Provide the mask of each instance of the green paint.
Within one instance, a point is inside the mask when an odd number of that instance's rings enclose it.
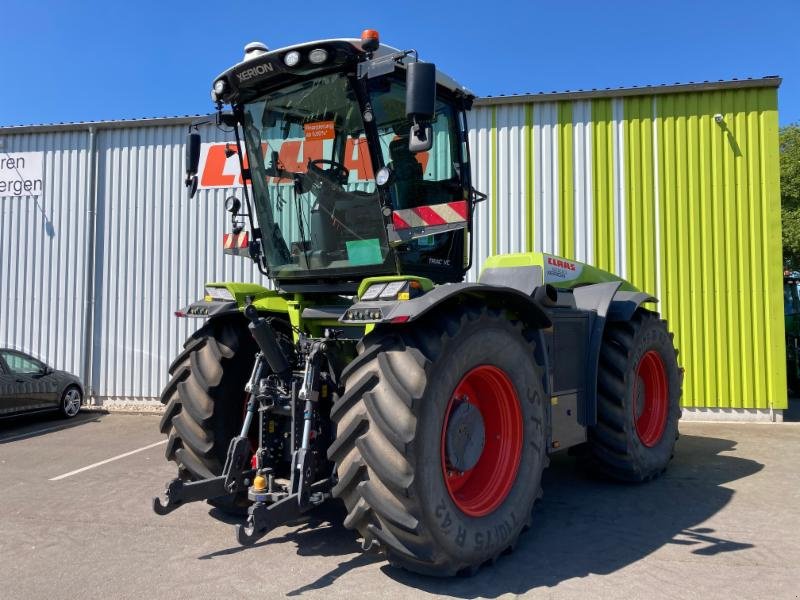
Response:
[[[269,289],[257,284],[249,283],[227,282],[214,282],[206,284],[206,287],[219,288],[227,289],[233,296],[238,305],[243,308],[249,299],[261,310],[268,310],[271,312],[286,312],[286,301],[277,291]]]
[[[380,276],[365,278],[360,284],[356,295],[360,298],[370,285],[377,283],[387,283],[397,281],[415,281],[419,283],[424,293],[433,289],[434,285],[430,279],[423,277],[404,275],[395,275],[393,276]]]
[[[599,268],[612,272],[616,270],[614,251],[615,241],[614,199],[613,137],[612,110],[611,99],[594,99],[592,103],[592,162],[593,230],[594,246],[593,250],[594,262]]]
[[[660,258],[662,312],[674,334],[685,376],[683,405],[699,407],[779,409],[787,408],[783,327],[781,260],[780,217],[776,89],[766,88],[658,96],[656,101],[658,150],[655,163],[658,171]],[[648,222],[646,194],[641,194],[639,212],[631,224]],[[635,267],[643,277],[655,276],[648,261]],[[635,117],[634,106],[626,106],[626,116]],[[724,123],[716,123],[713,114],[722,114]],[[651,234],[642,228],[643,240]],[[646,150],[647,140],[637,142]],[[632,149],[638,144],[632,136]]]
[[[491,210],[490,237],[490,242],[494,253],[498,252],[497,239],[498,211],[499,191],[497,147],[498,143],[497,118],[497,107],[493,105],[491,120],[491,173],[492,183]]]
[[[653,98],[649,96],[636,96],[625,99],[623,103],[624,125],[624,136],[625,210],[626,218],[625,247],[627,267],[627,276],[633,284],[651,293],[656,293],[655,210],[655,198],[654,177],[655,169],[653,151]]]
[[[274,313],[287,313],[288,311],[287,302],[285,298],[277,295],[273,295],[260,297],[253,301],[253,305],[260,311]],[[239,306],[243,309],[243,304]]]
[[[484,269],[493,268],[507,268],[525,266],[539,266],[544,274],[545,281],[556,288],[571,289],[584,285],[599,283],[621,281],[620,291],[640,291],[628,282],[613,274],[584,263],[572,260],[568,261],[577,267],[577,276],[572,279],[562,281],[549,279],[547,272],[552,266],[548,259],[560,259],[562,258],[539,252],[528,252],[489,256],[484,264]]]
[[[574,166],[573,143],[573,113],[571,101],[559,102],[558,114],[559,126],[559,149],[558,153],[559,179],[559,233],[560,251],[563,256],[570,259],[574,259],[575,253],[574,179],[573,174]]]
[[[525,106],[525,121],[527,130],[525,136],[525,154],[527,158],[527,164],[524,165],[525,171],[526,207],[526,250],[530,252],[534,251],[535,215],[534,180],[535,164],[534,147],[535,149],[533,121],[534,123],[534,104],[529,104]]]

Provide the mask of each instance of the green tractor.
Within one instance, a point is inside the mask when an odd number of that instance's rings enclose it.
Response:
[[[475,95],[415,54],[381,45],[375,32],[366,30],[361,38],[318,41],[269,51],[263,44],[248,44],[243,60],[213,80],[218,123],[235,137],[225,151],[238,159],[244,181],[243,199],[227,198],[234,231],[226,236],[225,250],[244,252],[273,283],[275,290],[249,283],[208,283],[203,299],[179,311],[179,316],[207,319],[170,366],[161,431],[169,436],[165,455],[178,466],[178,475],[152,503],[158,515],[200,499],[242,516],[236,538],[248,544],[332,498],[342,500],[346,509],[345,527],[358,531],[365,549],[377,547],[392,564],[436,576],[469,573],[513,548],[530,522],[550,454],[572,448],[592,469],[619,480],[641,483],[661,474],[671,459],[678,432],[682,374],[667,323],[642,305],[656,300],[616,276],[584,264],[540,252],[490,256],[475,284],[462,281],[471,263],[474,207],[486,197],[472,188],[467,119]],[[199,133],[189,131],[186,185],[195,193],[201,144]]]

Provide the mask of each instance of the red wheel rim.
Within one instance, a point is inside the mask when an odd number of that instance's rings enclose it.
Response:
[[[660,355],[655,350],[649,350],[641,357],[636,370],[636,381],[634,385],[632,406],[636,431],[641,443],[648,447],[653,447],[660,441],[666,427],[668,408],[668,387],[666,371]]]
[[[514,386],[505,372],[495,366],[481,365],[468,372],[457,385],[447,406],[441,436],[441,464],[445,482],[451,499],[462,512],[474,518],[490,514],[502,504],[510,491],[516,478],[522,452],[523,432],[521,409]],[[453,411],[462,402],[469,402],[480,411],[484,423],[485,443],[477,463],[468,471],[458,472],[449,465],[446,456],[446,434],[449,418]]]

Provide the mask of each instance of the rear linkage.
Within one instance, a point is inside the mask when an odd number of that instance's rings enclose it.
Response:
[[[169,482],[165,490],[166,502],[157,497],[153,498],[153,510],[160,515],[165,515],[188,503],[212,499],[245,491],[253,504],[249,507],[246,523],[236,526],[237,541],[243,545],[250,545],[281,524],[294,519],[328,499],[333,485],[332,473],[314,482],[319,469],[326,465],[316,465],[317,453],[315,447],[319,418],[318,402],[323,388],[331,377],[337,377],[342,363],[335,334],[318,340],[305,340],[307,351],[301,387],[293,378],[291,367],[268,320],[261,317],[251,304],[243,311],[250,322],[248,327],[259,348],[252,374],[246,390],[250,395],[242,428],[239,434],[231,440],[222,474],[211,479],[189,482],[176,478]],[[292,416],[291,445],[292,451],[291,474],[288,486],[276,482],[271,453],[265,446],[265,427],[271,413]],[[259,447],[251,461],[251,442],[248,434],[256,411],[259,415]],[[302,431],[298,444],[299,422],[296,407],[303,402]],[[321,370],[326,360],[330,373]],[[261,377],[266,367],[270,375]]]

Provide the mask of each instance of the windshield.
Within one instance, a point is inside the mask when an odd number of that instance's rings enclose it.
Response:
[[[338,275],[349,272],[361,276],[372,270],[385,272],[390,261],[387,236],[358,102],[347,77],[342,74],[334,74],[293,85],[271,93],[264,99],[244,105],[245,132],[257,217],[263,236],[264,250],[272,275],[278,277],[305,277],[321,275],[335,268]]]

